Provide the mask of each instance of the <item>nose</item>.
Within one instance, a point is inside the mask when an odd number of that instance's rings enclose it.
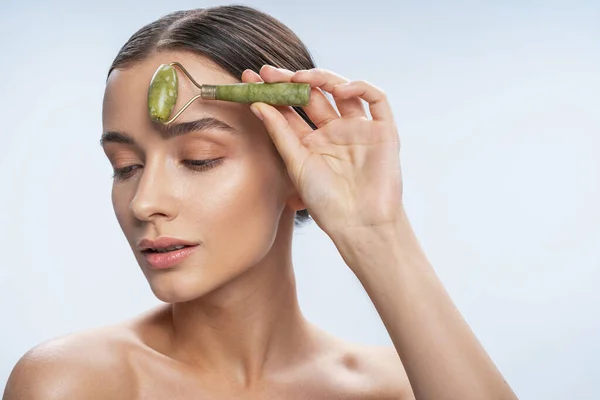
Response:
[[[157,164],[153,165],[147,165],[144,169],[139,179],[136,192],[130,204],[130,209],[133,214],[138,220],[151,222],[160,219],[173,220],[178,214],[178,203],[175,191],[173,187],[174,179],[170,176],[167,166]]]

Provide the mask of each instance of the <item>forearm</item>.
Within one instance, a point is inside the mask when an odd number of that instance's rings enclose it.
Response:
[[[403,220],[394,226],[377,229],[367,229],[334,240],[344,259],[360,280],[382,319],[399,354],[417,399],[515,399],[516,397],[453,303],[423,252],[404,213]]]

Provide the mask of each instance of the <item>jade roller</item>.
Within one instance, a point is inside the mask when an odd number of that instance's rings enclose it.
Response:
[[[167,125],[174,121],[183,111],[197,99],[218,100],[242,103],[248,103],[261,102],[276,106],[306,106],[310,99],[311,87],[306,83],[289,83],[285,82],[277,83],[244,83],[209,85],[199,85],[179,62],[171,62],[173,63],[160,65],[152,77],[148,91],[148,106],[150,118],[154,121]],[[174,66],[179,67],[195,86],[200,89],[200,94],[193,97],[172,117],[171,117],[178,95],[178,76]]]

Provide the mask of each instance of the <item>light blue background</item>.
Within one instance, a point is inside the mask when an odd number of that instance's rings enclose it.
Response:
[[[600,1],[397,2],[243,1],[273,15],[295,30],[310,48],[318,64],[349,78],[368,80],[387,91],[400,128],[407,209],[422,244],[460,310],[521,399],[600,399],[600,169]],[[116,53],[135,30],[170,11],[227,3],[216,1],[121,1],[96,2],[0,1],[0,94],[1,141],[0,226],[0,385],[2,389],[13,365],[27,349],[48,338],[125,319],[159,303],[152,295],[117,224],[110,202],[111,169],[98,144],[101,126],[101,103],[107,69]],[[375,344],[392,344],[371,302],[325,235],[313,224],[297,233],[295,259],[301,305],[310,320],[346,339]]]

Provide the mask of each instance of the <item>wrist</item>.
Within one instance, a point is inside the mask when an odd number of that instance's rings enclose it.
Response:
[[[400,265],[403,259],[422,253],[415,234],[403,208],[395,221],[383,225],[364,227],[356,227],[352,229],[347,229],[331,237],[338,250],[346,263],[355,273],[362,273],[362,269],[372,269],[380,267],[389,268],[387,264]]]

